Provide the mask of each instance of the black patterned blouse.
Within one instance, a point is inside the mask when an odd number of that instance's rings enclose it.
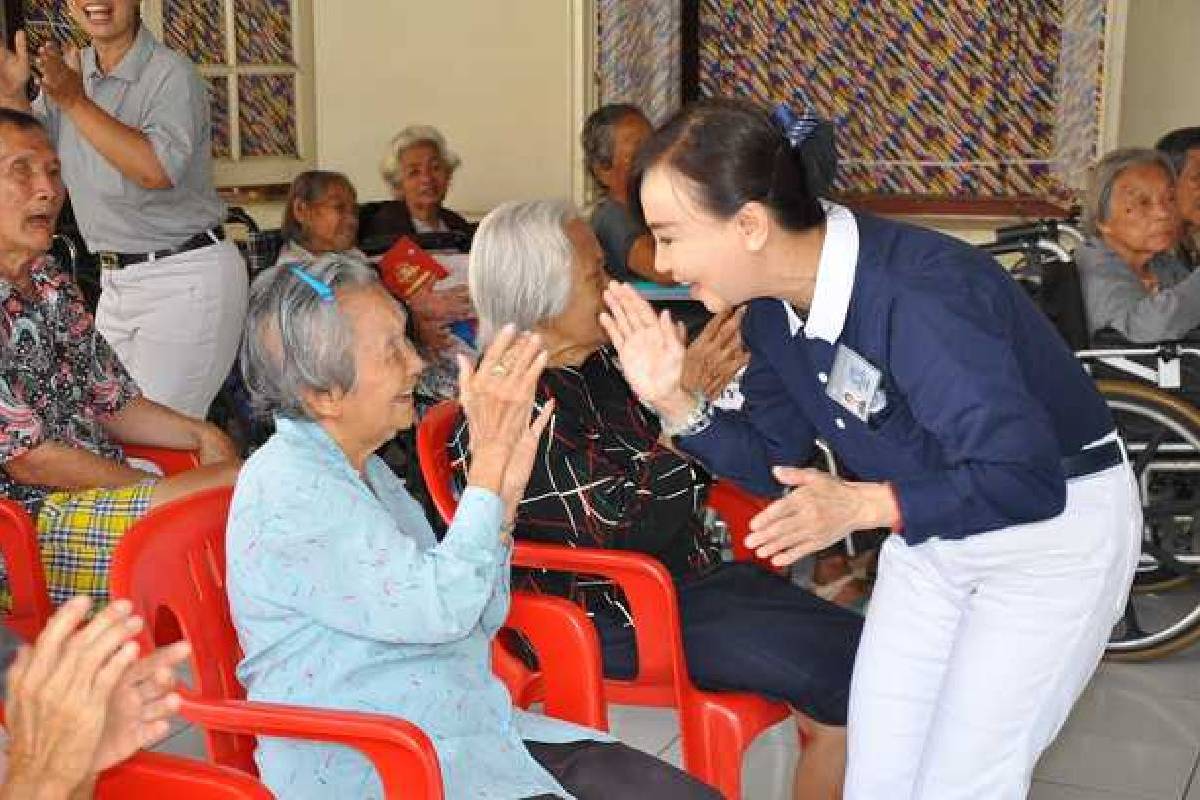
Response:
[[[538,383],[538,406],[554,397],[557,403],[551,423],[542,438],[525,495],[519,509],[515,533],[518,539],[576,546],[638,551],[657,557],[678,580],[706,571],[720,561],[719,550],[707,539],[701,515],[710,479],[703,469],[659,442],[659,421],[639,403],[619,369],[614,353],[607,347],[594,353],[581,366],[547,369]],[[556,594],[580,598],[579,584],[564,576],[537,572],[519,583]],[[463,475],[468,444],[465,421],[448,444],[456,469]]]

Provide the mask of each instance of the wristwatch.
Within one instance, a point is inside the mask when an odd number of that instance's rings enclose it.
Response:
[[[662,433],[671,438],[692,436],[700,433],[709,427],[712,421],[714,412],[712,404],[704,395],[698,392],[693,392],[695,403],[692,409],[682,421],[674,425],[665,417],[659,415]]]

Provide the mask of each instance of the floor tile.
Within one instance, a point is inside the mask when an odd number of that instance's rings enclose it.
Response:
[[[743,797],[747,800],[790,800],[793,775],[798,756],[795,745],[779,744],[780,739],[786,741],[787,733],[770,730],[757,738],[746,753],[743,764]],[[682,769],[682,758],[680,744],[676,739],[658,756]]]
[[[152,750],[200,759],[207,759],[201,728],[186,723],[184,726],[174,732]]]
[[[1036,781],[1032,785],[1027,800],[1145,800],[1145,796],[1123,793],[1110,792],[1094,788],[1086,788]]]
[[[1035,778],[1050,783],[1172,800],[1181,798],[1188,784],[1198,751],[1196,746],[1121,739],[1120,720],[1113,720],[1112,736],[1077,732],[1068,727],[1044,755],[1035,772]]]
[[[610,733],[626,744],[652,754],[660,752],[678,736],[679,728],[675,712],[669,709],[629,706],[609,706]]]
[[[1107,685],[1128,688],[1148,694],[1190,698],[1200,700],[1200,645],[1161,660],[1143,663],[1128,663],[1106,662],[1101,664],[1096,679]]]
[[[1200,758],[1198,758],[1196,763],[1193,767],[1191,779],[1191,784],[1185,796],[1185,800],[1200,800]]]
[[[1094,734],[1122,740],[1200,748],[1200,701],[1183,697],[1152,693],[1118,682],[1106,680],[1104,675],[1098,675],[1077,703],[1060,738],[1083,734]]]

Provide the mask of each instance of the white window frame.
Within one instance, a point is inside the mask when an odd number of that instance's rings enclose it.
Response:
[[[316,129],[315,118],[313,21],[312,0],[291,0],[291,11],[294,66],[195,65],[202,77],[219,76],[226,77],[230,88],[229,105],[230,157],[214,158],[213,167],[215,184],[222,188],[284,184],[289,184],[296,175],[316,165]],[[298,157],[242,156],[240,152],[240,132],[238,75],[295,75],[295,108]],[[236,60],[235,0],[224,0],[225,48],[228,61]],[[163,31],[162,0],[143,0],[143,19],[150,30],[161,39]]]

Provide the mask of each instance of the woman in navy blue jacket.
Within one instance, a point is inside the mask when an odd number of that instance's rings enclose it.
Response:
[[[713,311],[749,303],[742,333],[752,358],[741,385],[747,406],[739,413],[722,412],[680,389],[681,344],[666,314],[657,316],[628,286],[611,284],[602,321],[616,346],[628,381],[680,446],[716,474],[778,499],[754,520],[748,544],[778,564],[788,564],[857,530],[891,526],[853,677],[846,797],[1024,798],[1036,760],[1057,732],[1096,666],[1130,583],[1139,547],[1141,511],[1131,472],[1106,405],[1047,320],[990,256],[939,233],[848,211],[809,194],[801,148],[805,125],[782,109],[772,118],[752,104],[717,99],[692,106],[652,136],[641,151],[631,197],[656,239],[656,262]],[[817,437],[828,441],[857,480],[852,483],[802,468]]]

